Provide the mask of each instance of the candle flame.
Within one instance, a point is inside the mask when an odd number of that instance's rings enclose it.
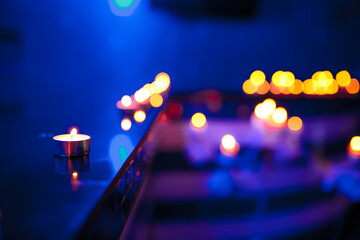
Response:
[[[70,133],[71,140],[72,138],[73,140],[73,138],[77,133],[77,129],[75,128],[73,128]]]

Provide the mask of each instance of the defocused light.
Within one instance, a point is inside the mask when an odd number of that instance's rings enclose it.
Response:
[[[259,85],[256,92],[261,95],[265,95],[270,90],[270,86],[268,82],[266,81],[265,81],[260,85]]]
[[[270,84],[270,89],[271,93],[276,94],[276,95],[281,93],[280,88],[273,83],[272,81]]]
[[[155,92],[159,94],[167,90],[170,84],[170,78],[168,74],[163,72],[157,74],[153,83],[154,89],[155,87]]]
[[[246,80],[243,84],[242,89],[243,87],[243,90],[245,93],[250,95],[255,93],[257,90],[257,86],[253,84],[252,83],[250,80]]]
[[[346,91],[347,89],[348,93],[353,94],[355,94],[359,92],[359,83],[357,79],[353,78],[348,86],[346,86]]]
[[[326,88],[326,93],[329,94],[335,94],[337,93],[339,88],[338,83],[337,81],[333,80],[332,81],[331,85]]]
[[[141,0],[108,0],[110,8],[113,13],[118,16],[130,16],[134,11],[138,5],[140,1]]]
[[[268,112],[270,112],[269,116],[271,114],[275,111],[276,107],[276,103],[274,99],[269,98],[263,101],[264,108],[266,108]]]
[[[132,5],[135,1],[136,0],[113,0],[116,6],[121,9],[125,9],[131,7]]]
[[[274,83],[276,85],[280,85],[280,80],[279,80],[281,75],[285,72],[282,71],[278,71],[274,73],[272,77],[272,83]]]
[[[175,103],[171,103],[168,109],[168,111],[170,115],[170,116],[175,117],[180,117],[182,115],[184,110],[183,111],[183,106],[179,103],[173,102]]]
[[[288,123],[288,128],[293,131],[295,132],[301,130],[303,124],[301,119],[298,117],[294,116],[289,119],[287,125]]]
[[[303,89],[303,84],[301,80],[297,79],[294,82],[293,86],[290,89],[291,94],[297,95],[301,93],[302,93]]]
[[[226,134],[226,135],[222,137],[220,148],[220,150],[223,154],[228,156],[232,156],[236,155],[239,151],[240,147],[238,143],[232,135],[228,134]]]
[[[143,88],[147,89],[150,93],[150,95],[153,95],[155,92],[155,87],[153,85],[148,83],[149,84],[145,84]]]
[[[127,131],[131,128],[132,124],[130,120],[126,118],[122,120],[121,125],[122,129],[125,131]]]
[[[316,88],[315,87],[312,79],[308,79],[304,81],[303,85],[304,89],[303,92],[306,94],[314,94],[316,90]]]
[[[163,97],[161,95],[155,94],[157,95],[153,95],[150,99],[150,102],[151,106],[156,107],[154,108],[160,107],[163,103]]]
[[[295,78],[294,74],[288,71],[284,72],[282,71],[278,71],[273,74],[272,81],[275,85],[285,87],[289,87],[294,83],[295,79]]]
[[[125,107],[129,107],[132,103],[131,97],[127,95],[124,95],[121,99],[121,104]]]
[[[72,176],[75,180],[78,176],[78,173],[77,172],[73,172],[72,175]]]
[[[276,108],[276,109],[272,115],[272,119],[273,119],[275,123],[282,124],[286,122],[287,118],[287,112],[284,108],[280,107],[278,108]]]
[[[351,81],[351,77],[348,71],[344,70],[342,71],[340,71],[336,76],[336,80],[339,86],[341,87],[345,87],[349,85]]]
[[[192,116],[191,120],[191,124],[196,128],[203,128],[206,124],[206,118],[204,114],[200,113],[196,113]]]
[[[142,122],[146,119],[146,115],[144,111],[140,110],[136,111],[134,114],[134,118],[136,122]]]
[[[221,143],[223,147],[224,148],[228,150],[234,149],[236,145],[236,141],[234,137],[232,135],[226,134],[228,135],[223,136],[223,139],[222,137]]]
[[[262,103],[258,104],[255,108],[254,112],[256,117],[257,117],[260,119],[264,119],[268,117],[269,116],[274,113],[276,106],[276,104],[274,100],[272,99],[267,99]]]
[[[351,150],[356,151],[360,151],[360,136],[356,136],[352,138],[350,142],[350,146]]]
[[[262,85],[265,81],[266,78],[264,73],[262,71],[258,70],[254,71],[250,76],[250,80],[253,85],[258,86]]]
[[[149,90],[145,88],[141,88],[141,89],[135,92],[134,97],[135,101],[139,103],[142,103],[147,100],[150,96],[151,95]]]

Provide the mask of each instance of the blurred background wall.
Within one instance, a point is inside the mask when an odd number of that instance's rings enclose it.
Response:
[[[263,70],[269,79],[276,70],[288,70],[293,72],[297,78],[304,80],[310,77],[315,71],[330,70],[334,74],[346,68],[355,78],[360,78],[360,2],[355,0],[303,0],[299,1],[287,0],[230,1],[200,0],[187,1],[173,0],[135,0],[84,1],[68,0],[56,1],[34,0],[0,1],[0,107],[2,115],[11,114],[25,114],[30,121],[40,118],[50,121],[55,121],[75,109],[79,114],[72,115],[71,124],[77,119],[89,114],[89,123],[97,122],[102,117],[112,117],[116,101],[124,94],[130,94],[147,82],[151,82],[158,72],[165,71],[171,76],[173,91],[191,91],[204,88],[212,88],[241,92],[241,86],[253,70]],[[125,3],[134,10],[132,14],[115,7]],[[232,5],[237,2],[240,12],[232,11]],[[62,107],[54,107],[60,102]],[[119,16],[124,13],[130,16]]]

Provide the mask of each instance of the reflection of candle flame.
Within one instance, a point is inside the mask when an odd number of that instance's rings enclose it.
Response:
[[[77,133],[77,129],[75,128],[73,128],[70,133],[71,140],[72,138],[73,140],[73,138]]]

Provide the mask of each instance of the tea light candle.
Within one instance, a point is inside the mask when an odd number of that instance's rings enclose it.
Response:
[[[54,150],[55,155],[66,157],[74,157],[85,156],[89,154],[90,152],[90,136],[82,134],[77,134],[77,129],[73,128],[70,133],[71,134],[65,134],[54,136],[53,139],[55,143],[55,147]]]

